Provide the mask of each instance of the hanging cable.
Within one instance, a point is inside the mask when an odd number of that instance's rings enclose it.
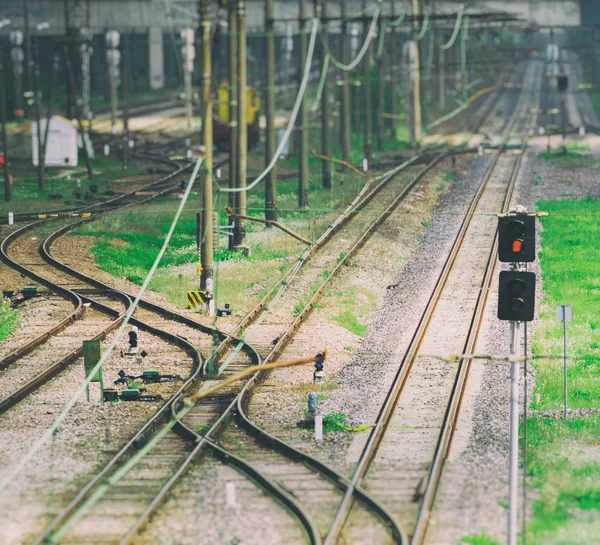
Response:
[[[325,57],[323,61],[323,66],[316,97],[315,101],[311,109],[311,113],[315,113],[317,110],[320,104],[327,76],[329,66],[330,58],[328,54],[325,54]]]
[[[291,134],[306,90],[310,74],[310,70],[315,47],[316,38],[319,27],[319,23],[318,19],[313,19],[310,39],[306,62],[300,88],[286,129],[282,139],[269,164],[263,172],[250,184],[243,188],[230,188],[217,185],[218,191],[225,192],[236,192],[249,191],[264,179],[265,176],[272,170],[281,154]]]
[[[459,6],[459,9],[453,33],[450,39],[447,43],[440,46],[442,50],[447,50],[451,48],[454,43],[458,35],[459,30],[461,25],[464,8],[464,4],[461,3]]]
[[[43,446],[57,431],[59,427],[73,408],[79,397],[83,395],[87,387],[105,362],[112,354],[122,336],[129,321],[137,307],[169,245],[171,239],[204,159],[200,156],[191,175],[181,202],[177,210],[170,228],[166,236],[162,247],[144,281],[134,301],[125,314],[124,318],[112,341],[98,362],[89,373],[58,416],[41,437],[24,456],[22,456],[18,465],[0,484],[0,495],[9,485],[33,459]]]
[[[377,50],[375,54],[375,59],[379,59],[382,57],[386,31],[386,26],[387,25],[384,24],[380,25],[380,32]]]
[[[398,17],[398,18],[388,24],[391,28],[398,26],[403,22],[405,18],[407,13],[407,9],[403,7],[403,11]]]
[[[359,64],[366,53],[371,42],[376,34],[376,27],[379,16],[381,10],[380,5],[380,0],[379,0],[373,16],[367,36],[363,45],[356,58],[350,63],[346,65],[338,61],[333,55],[326,41],[321,33],[321,40],[326,52],[331,58],[331,62],[338,68],[343,71],[351,71]]]
[[[418,41],[422,39],[425,35],[428,29],[429,18],[429,14],[428,10],[425,14],[422,27],[420,32],[415,36],[415,40]]]

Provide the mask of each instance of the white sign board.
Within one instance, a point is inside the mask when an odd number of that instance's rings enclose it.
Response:
[[[556,305],[556,320],[559,322],[573,322],[573,309],[572,305]]]
[[[151,27],[148,32],[149,58],[149,69],[150,89],[162,89],[165,82],[163,48],[163,38],[162,29],[159,27]]]
[[[78,154],[77,131],[73,124],[68,119],[58,116],[52,116],[48,133],[48,141],[46,149],[45,166],[70,166],[75,167],[78,163]],[[32,122],[32,157],[33,163],[36,167],[39,161],[38,154],[38,135],[37,122]],[[46,130],[46,119],[42,119],[40,122],[42,138],[43,140]]]

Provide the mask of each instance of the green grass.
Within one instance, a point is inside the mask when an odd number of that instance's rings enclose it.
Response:
[[[18,326],[18,319],[19,315],[17,311],[11,308],[8,300],[4,299],[0,299],[0,341],[3,340],[15,331]]]
[[[485,532],[481,530],[481,533],[477,534],[473,534],[466,536],[461,537],[458,544],[479,545],[500,545],[500,542],[491,537]]]
[[[535,418],[528,419],[529,453],[528,470],[529,482],[538,489],[533,506],[533,519],[528,526],[528,543],[535,545],[583,544],[598,543],[598,535],[597,530],[600,525],[600,461],[596,455],[599,443],[598,434],[600,423],[600,415],[581,419],[556,420]]]
[[[550,354],[557,357],[541,360],[537,364],[537,383],[536,392],[540,398],[539,402],[534,398],[533,409],[554,409],[562,407],[563,389],[562,344],[563,334],[562,324],[555,322],[555,306],[563,304],[572,304],[574,309],[574,322],[567,324],[568,339],[569,406],[577,408],[600,407],[600,348],[597,331],[600,327],[600,318],[597,311],[600,300],[600,247],[597,243],[600,232],[600,201],[587,199],[582,201],[543,201],[538,203],[538,210],[546,211],[550,214],[542,219],[545,230],[541,233],[543,250],[540,255],[546,298],[540,310],[541,323],[538,328],[532,348],[533,355]]]
[[[333,320],[341,326],[345,328],[356,335],[362,337],[367,333],[368,329],[367,327],[359,322],[357,316],[353,312],[349,311],[344,311],[334,316],[333,315]]]
[[[600,162],[597,156],[586,154],[581,152],[582,146],[578,146],[573,144],[568,144],[566,153],[562,154],[562,149],[557,149],[546,152],[539,153],[539,157],[560,167],[567,168],[571,168],[588,167],[596,165]]]
[[[600,407],[600,344],[597,331],[600,325],[597,309],[600,302],[600,248],[596,242],[600,233],[600,202],[589,198],[581,201],[542,201],[537,204],[538,210],[548,211],[549,216],[543,218],[541,264],[543,272],[545,299],[539,313],[540,319],[532,346],[533,364],[537,370],[532,409],[561,409],[563,401],[562,324],[556,322],[555,306],[559,304],[573,304],[574,322],[567,324],[569,339],[568,347],[569,403],[570,408]],[[600,524],[600,460],[598,455],[600,415],[584,418],[571,417],[567,420],[536,417],[528,419],[528,469],[529,486],[535,488],[532,519],[528,526],[528,543],[532,545],[598,544],[598,528]]]
[[[51,168],[47,170],[45,178],[45,186],[43,190],[39,189],[37,175],[33,167],[26,170],[16,168],[11,171],[14,181],[12,187],[12,200],[9,204],[0,199],[0,213],[11,211],[16,213],[57,209],[67,206],[64,201],[74,199],[73,193],[77,179],[81,180],[83,194],[88,193],[90,185],[97,185],[100,197],[111,185],[110,181],[119,178],[139,175],[147,172],[145,162],[133,158],[127,171],[123,171],[121,161],[115,157],[97,156],[92,162],[95,175],[92,179],[88,179],[85,164],[81,157],[79,167],[67,168]],[[51,199],[50,194],[62,194],[61,199]],[[0,186],[3,186],[3,179],[0,179]],[[67,175],[71,175],[71,180],[67,180]]]

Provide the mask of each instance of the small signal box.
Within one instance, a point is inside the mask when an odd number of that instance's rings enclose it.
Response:
[[[499,277],[498,319],[508,321],[527,322],[534,320],[535,292],[536,275],[531,272],[511,271],[501,271]]]
[[[535,216],[531,216],[524,214],[513,214],[499,217],[498,229],[499,257],[500,262],[518,263],[531,262],[535,261],[536,256],[535,243]]]

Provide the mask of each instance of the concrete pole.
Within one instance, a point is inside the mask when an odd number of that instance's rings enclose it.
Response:
[[[202,269],[200,285],[201,290],[205,290],[210,297],[212,297],[212,287],[214,268],[214,236],[212,175],[213,161],[213,133],[211,85],[212,71],[211,46],[210,0],[201,0],[201,20],[202,42],[203,73],[202,82],[202,97],[203,115],[202,126],[202,142],[205,150],[204,161],[203,186],[202,196],[203,224],[202,228],[203,236],[201,248],[201,263]]]
[[[237,72],[238,68],[237,57],[237,0],[229,0],[229,105],[229,188],[235,188],[237,181],[238,136],[237,125],[237,98],[238,76]],[[237,210],[237,200],[236,193],[228,193],[229,198],[228,203],[232,210]],[[233,249],[233,238],[229,236],[229,249]]]
[[[331,117],[328,90],[328,78],[326,73],[321,101],[321,154],[327,157],[331,157],[330,128],[329,126]],[[323,160],[322,163],[322,186],[325,188],[331,188],[332,168],[332,162]],[[317,16],[325,20],[327,16],[327,0],[315,0],[315,11]],[[322,52],[322,67],[325,62],[326,57],[326,53],[323,47]],[[324,39],[328,41],[328,33],[325,29]]]
[[[373,45],[371,41],[369,45],[363,61],[363,90],[364,112],[363,138],[364,142],[364,157],[370,162],[372,150],[372,109],[370,75],[371,62],[373,53]],[[363,38],[368,40],[370,25],[366,20],[363,24]],[[367,0],[362,0],[363,16],[366,16],[367,4]]]
[[[306,98],[302,97],[297,123],[297,128],[299,132],[299,173],[298,196],[298,208],[304,209],[308,208],[308,189],[309,185],[308,174],[308,120]],[[307,58],[306,11],[306,0],[299,0],[299,18],[300,40],[299,65],[298,74],[301,79],[304,70]]]
[[[275,109],[275,46],[273,8],[274,0],[266,0],[265,25],[267,35],[266,40],[266,50],[267,72],[266,85],[267,83],[266,96],[266,135],[265,164],[268,165],[275,154],[276,148]],[[266,177],[265,188],[265,219],[275,221],[277,220],[276,198],[277,192],[277,182],[276,165]]]
[[[446,107],[446,96],[445,73],[445,51],[440,47],[438,47],[438,93],[439,107],[440,113],[443,113]],[[440,43],[444,43],[443,33],[440,29]]]
[[[376,111],[376,121],[377,143],[378,150],[383,153],[384,149],[385,137],[385,124],[383,116],[384,110],[384,55],[382,51],[381,56],[376,60],[377,64],[377,88]],[[385,23],[382,18],[379,24],[379,30],[380,36],[385,30]]]
[[[128,103],[128,76],[127,72],[128,66],[128,61],[127,52],[124,50],[121,65],[121,82],[122,98],[123,136],[123,168],[125,171],[128,167],[129,159],[129,129],[128,124],[129,120]]]
[[[183,57],[184,61],[184,83],[185,103],[185,107],[187,126],[188,130],[191,130],[192,118],[193,113],[192,108],[192,70],[190,70],[190,65],[194,61],[187,58],[188,55],[191,54],[191,50],[194,46],[193,33],[191,33],[191,29],[187,28],[185,34],[185,38],[183,47],[184,51]]]
[[[420,67],[420,54],[418,42],[415,42],[416,46],[415,51],[415,67],[413,77],[413,112],[414,134],[414,145],[419,148],[422,138],[421,102]],[[420,0],[412,0],[413,16],[417,17],[420,12],[419,8]],[[419,26],[419,21],[415,19],[413,25],[413,37],[418,32]]]
[[[390,45],[391,49],[390,60],[390,115],[389,129],[393,140],[396,140],[396,126],[397,122],[396,118],[397,112],[396,87],[396,74],[398,69],[397,38],[396,27],[392,27],[391,30]],[[392,21],[396,18],[396,0],[391,0],[391,11]]]
[[[346,71],[342,71],[343,84],[342,87],[341,135],[342,145],[342,155],[344,161],[350,161],[351,144],[350,135],[350,125],[351,121],[350,114],[350,84],[349,73]],[[342,22],[342,62],[345,64],[349,63],[350,51],[349,53],[350,43],[350,39],[348,31],[349,24],[345,21]],[[346,6],[346,2],[343,1],[341,7],[341,17],[344,19],[347,15]]]
[[[45,186],[45,149],[42,140],[43,140],[41,124],[41,109],[39,93],[40,82],[39,49],[36,44],[35,53],[31,58],[31,62],[33,65],[33,73],[34,71],[33,82],[34,101],[37,129],[37,139],[38,161],[38,186],[40,190],[43,190]]]
[[[5,96],[4,77],[4,73],[1,55],[0,56],[0,122],[2,126],[2,130],[1,130],[3,142],[3,157],[4,161],[3,165],[4,181],[4,197],[6,202],[11,201],[11,190],[10,177],[8,163],[8,144],[6,128],[6,109]]]
[[[236,197],[237,204],[236,211],[238,215],[246,215],[247,199],[246,191],[247,169],[247,70],[246,47],[246,9],[244,0],[238,0],[238,7],[238,111],[238,151],[237,174],[237,188],[242,190]],[[245,220],[235,217],[233,243],[234,248],[243,245],[246,233]]]

